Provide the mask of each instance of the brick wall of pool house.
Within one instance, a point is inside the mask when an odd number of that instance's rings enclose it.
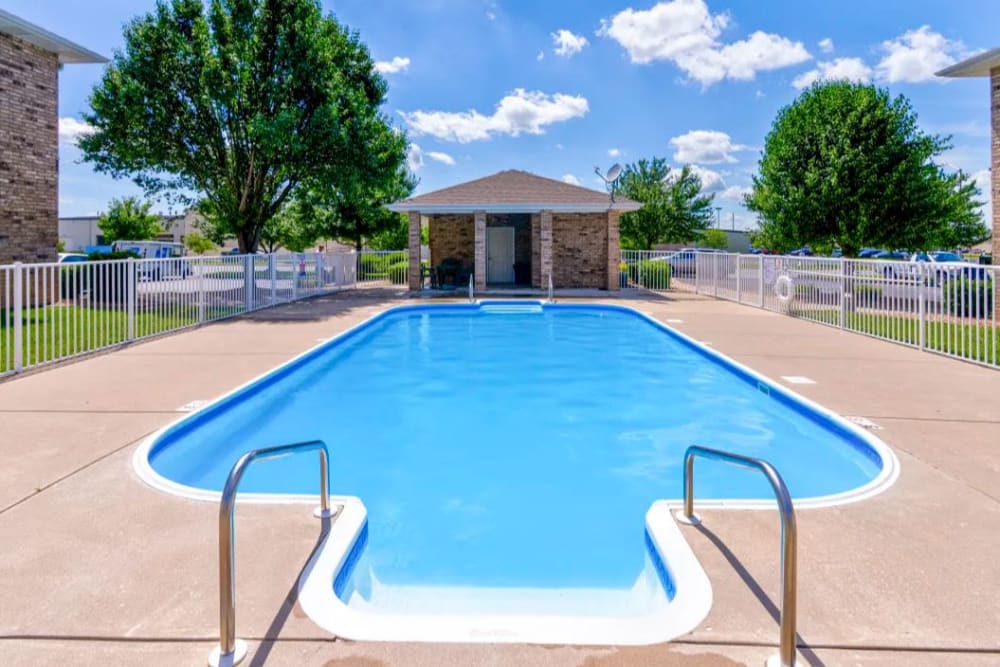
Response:
[[[57,257],[58,223],[58,123],[57,104],[58,56],[0,31],[0,263],[56,261]]]
[[[592,213],[552,214],[552,279],[554,288],[595,288],[602,289],[608,287],[608,212]]]
[[[530,286],[545,289],[551,274],[554,288],[581,288],[618,289],[618,266],[620,262],[618,212],[580,213],[555,213],[544,211],[531,214],[484,214],[484,229],[495,226],[511,226],[515,228],[515,260],[530,262]],[[429,216],[429,245],[431,266],[437,266],[446,258],[459,259],[466,270],[471,270],[478,259],[485,263],[485,238],[477,253],[475,214],[434,214]],[[485,277],[485,264],[482,278],[477,278],[477,289],[489,288],[483,281]]]

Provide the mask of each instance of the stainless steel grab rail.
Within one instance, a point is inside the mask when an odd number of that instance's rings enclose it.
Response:
[[[475,302],[474,289],[474,275],[470,273],[469,279],[469,283],[468,290],[470,304]]]
[[[237,489],[245,471],[255,461],[281,457],[307,451],[318,451],[320,462],[320,507],[313,512],[318,518],[327,518],[331,515],[328,483],[329,475],[329,453],[326,444],[319,440],[309,441],[253,450],[243,455],[233,467],[223,488],[219,513],[219,568],[220,600],[220,632],[219,645],[211,652],[208,662],[212,667],[227,667],[238,664],[245,658],[247,650],[246,643],[235,638],[235,564],[234,539],[234,511]]]
[[[686,523],[696,524],[701,523],[693,510],[694,460],[696,456],[720,461],[761,472],[767,478],[775,493],[781,524],[781,540],[782,544],[781,571],[780,647],[776,662],[783,667],[791,667],[795,664],[796,646],[797,550],[797,532],[793,504],[785,483],[778,472],[766,461],[710,448],[691,446],[686,451],[684,459],[684,503],[683,514],[677,517]],[[774,664],[773,657],[767,664]]]
[[[554,303],[554,293],[552,277],[551,272],[548,277],[548,303]]]

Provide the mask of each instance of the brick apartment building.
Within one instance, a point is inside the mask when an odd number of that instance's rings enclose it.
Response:
[[[56,261],[58,234],[58,74],[63,64],[107,62],[104,58],[5,11],[0,10],[0,265],[15,262],[35,262]]]

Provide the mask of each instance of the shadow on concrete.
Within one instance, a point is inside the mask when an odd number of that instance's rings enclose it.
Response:
[[[738,558],[718,536],[702,523],[694,527],[715,546],[773,619],[776,625],[780,625],[780,610]],[[806,662],[814,667],[824,667],[825,663],[808,646],[800,634],[796,632],[796,643],[798,650]]]
[[[329,534],[332,520],[336,520],[341,510],[331,517],[321,519],[321,529],[314,546],[307,557],[303,566],[298,572],[281,605],[270,623],[252,656],[248,664],[252,667],[257,667],[265,664],[275,644],[279,639],[282,630],[289,617],[294,611],[297,604],[297,598],[298,586],[308,567]],[[334,637],[329,641],[334,641]]]

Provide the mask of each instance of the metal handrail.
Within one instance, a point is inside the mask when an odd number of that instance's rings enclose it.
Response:
[[[554,302],[554,294],[552,277],[551,272],[548,276],[548,300],[550,303]]]
[[[318,451],[320,463],[320,507],[314,511],[314,515],[322,519],[331,516],[328,481],[329,477],[329,453],[326,444],[321,439],[248,451],[239,459],[232,469],[223,488],[219,514],[219,573],[220,595],[220,631],[219,644],[209,656],[209,663],[212,667],[237,665],[246,655],[247,647],[244,641],[235,639],[235,563],[234,540],[234,511],[237,489],[247,468],[255,461],[281,457],[307,451]]]
[[[470,303],[473,303],[475,301],[474,292],[474,275],[470,273],[469,280],[469,285],[468,290]]]
[[[780,640],[778,663],[783,667],[792,667],[795,661],[796,647],[797,547],[797,532],[793,504],[787,488],[781,476],[771,464],[763,460],[699,446],[691,446],[686,451],[684,459],[684,503],[683,514],[678,517],[686,523],[696,524],[701,523],[693,510],[694,460],[696,456],[716,460],[759,471],[767,478],[775,493],[781,524],[781,583]]]

